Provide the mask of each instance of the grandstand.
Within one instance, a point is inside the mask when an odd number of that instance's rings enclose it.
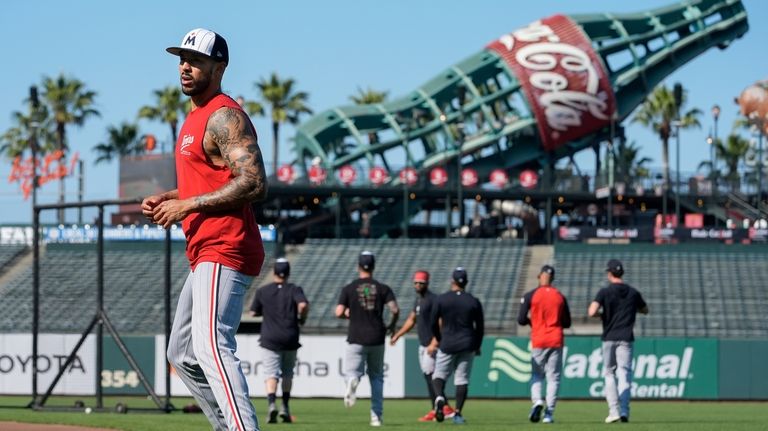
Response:
[[[425,269],[431,272],[431,289],[438,293],[448,290],[451,270],[459,265],[467,268],[470,280],[468,290],[482,301],[486,317],[486,326],[489,331],[503,333],[515,330],[516,324],[512,315],[514,296],[520,277],[525,248],[523,241],[509,240],[467,239],[403,239],[369,240],[358,239],[316,240],[311,239],[288,255],[292,263],[292,281],[302,286],[312,307],[306,327],[309,332],[341,332],[348,323],[333,317],[340,289],[357,277],[356,267],[358,254],[364,250],[373,251],[377,257],[375,277],[392,288],[404,313],[407,314],[415,299],[411,278],[416,270]]]
[[[163,242],[104,242],[104,306],[111,321],[121,334],[154,334],[163,332],[164,263],[165,255]],[[95,314],[97,298],[97,250],[95,244],[48,244],[41,248],[40,273],[40,331],[51,333],[79,333],[85,329]],[[0,331],[7,333],[31,332],[32,318],[32,260],[5,259],[0,271],[8,275],[0,280]],[[171,308],[175,310],[177,298],[189,271],[189,266],[184,251],[184,243],[173,241],[171,256]],[[268,258],[264,265],[272,265],[273,246],[269,244],[265,247]],[[3,246],[1,256],[11,255],[11,246]],[[13,246],[17,254],[30,250],[25,246]]]
[[[598,245],[560,243],[542,257],[532,258],[541,246],[529,247],[519,240],[457,239],[310,239],[304,244],[289,248],[286,255],[292,262],[292,281],[302,286],[313,308],[304,330],[308,333],[340,333],[348,323],[335,318],[333,313],[341,287],[356,278],[356,257],[362,250],[370,250],[377,254],[376,278],[392,286],[405,315],[415,300],[410,277],[418,269],[430,270],[432,290],[439,293],[447,290],[452,268],[466,266],[470,276],[469,291],[481,299],[485,310],[488,333],[513,336],[519,330],[515,320],[521,294],[536,285],[533,277],[544,260],[555,263],[558,272],[556,284],[568,298],[574,318],[574,334],[599,332],[598,321],[587,318],[586,309],[598,289],[605,285],[604,264],[610,258],[622,259],[627,270],[625,280],[639,289],[649,304],[651,314],[638,319],[636,333],[641,336],[762,337],[768,336],[768,291],[763,284],[768,277],[768,247],[757,245],[684,244],[659,246],[650,244]],[[164,251],[162,242],[105,242],[105,309],[120,334],[155,334],[163,331],[163,273]],[[41,288],[40,329],[50,333],[77,333],[83,331],[94,315],[96,304],[97,257],[95,244],[49,244],[41,248],[40,274]],[[0,332],[15,333],[31,331],[32,307],[32,266],[29,246],[0,246]],[[275,254],[274,243],[266,243],[267,256],[261,276],[255,278],[244,303],[243,327],[248,330],[258,321],[247,316],[247,309],[257,288],[270,280]],[[172,243],[172,310],[188,271],[183,243]]]
[[[709,243],[703,244],[653,245],[649,244],[609,245],[557,244],[554,258],[558,271],[557,285],[568,298],[576,325],[587,323],[586,309],[600,287],[605,285],[605,264],[611,258],[622,259],[626,270],[624,280],[640,290],[648,303],[651,313],[638,319],[635,332],[639,335],[650,336],[762,337],[768,335],[768,289],[764,286],[768,275],[768,267],[764,264],[768,258],[768,247],[757,245],[726,245]]]
[[[0,245],[0,275],[5,274],[7,270],[11,268],[13,263],[18,259],[22,257],[30,248],[25,245]]]
[[[163,292],[164,284],[162,263],[164,259],[163,243],[132,243],[106,242],[104,257],[104,300],[107,313],[119,332],[149,334],[163,331]],[[40,329],[44,332],[78,333],[84,330],[95,314],[97,297],[97,253],[95,244],[49,244],[41,248],[40,273]],[[4,332],[31,332],[32,316],[32,290],[33,280],[32,261],[26,263],[1,288],[4,298],[0,306],[0,329]],[[174,244],[172,255],[172,292],[176,298],[189,268],[185,261],[183,245]]]

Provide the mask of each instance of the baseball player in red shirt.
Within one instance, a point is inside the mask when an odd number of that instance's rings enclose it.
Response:
[[[554,422],[553,416],[559,387],[562,365],[562,351],[564,343],[563,329],[571,327],[571,316],[567,301],[563,295],[552,285],[556,271],[551,265],[543,265],[538,278],[539,286],[523,296],[518,316],[518,324],[531,326],[531,343],[532,347],[531,356],[532,373],[531,380],[531,397],[533,405],[529,415],[530,422],[538,422],[541,418],[542,409],[546,408],[542,422],[547,423]],[[542,399],[542,383],[545,376],[547,382],[546,399]]]
[[[264,258],[260,233],[250,203],[266,198],[267,181],[255,130],[248,116],[234,100],[221,92],[221,81],[229,59],[227,42],[214,31],[198,28],[187,33],[178,47],[167,48],[168,52],[179,57],[178,70],[182,92],[190,97],[192,108],[180,130],[175,152],[178,189],[145,198],[142,203],[143,214],[166,229],[181,221],[187,243],[186,249],[191,269],[179,297],[166,355],[215,430],[252,431],[260,428],[249,396],[247,383],[237,357],[235,335],[239,325],[246,291],[255,275],[259,274]]]

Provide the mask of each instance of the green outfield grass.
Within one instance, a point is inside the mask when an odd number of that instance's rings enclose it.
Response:
[[[555,428],[563,430],[591,430],[609,427],[638,430],[712,431],[731,430],[768,430],[768,403],[752,402],[731,402],[633,401],[631,423],[606,425],[602,422],[607,413],[605,403],[597,401],[573,401],[563,400],[557,407]],[[29,397],[2,397],[0,401],[0,421],[15,421],[37,423],[51,423],[113,428],[125,431],[180,431],[209,430],[210,426],[202,414],[130,412],[126,414],[106,413],[87,414],[71,412],[33,411],[22,407],[29,401]],[[295,424],[265,424],[265,400],[254,400],[263,430],[323,430],[348,431],[370,429],[368,422],[369,417],[367,400],[360,400],[352,409],[344,409],[341,400],[313,399],[294,399],[292,403],[293,414],[298,418]],[[466,428],[474,430],[532,430],[550,426],[542,424],[531,424],[527,419],[530,403],[519,400],[470,400],[465,407]],[[424,430],[455,426],[448,420],[443,423],[420,423],[415,420],[427,411],[427,403],[422,400],[386,400],[385,404],[384,427],[399,431]],[[129,409],[139,407],[152,407],[146,399],[109,397],[105,399],[105,407],[112,407],[118,402],[126,403]],[[48,405],[73,405],[75,398],[52,398]],[[180,410],[190,399],[174,399],[173,404]],[[93,399],[81,398],[89,406],[93,406]]]

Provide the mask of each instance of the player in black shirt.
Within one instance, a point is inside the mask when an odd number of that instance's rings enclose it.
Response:
[[[390,287],[372,278],[375,265],[375,255],[369,251],[363,251],[358,258],[358,270],[359,278],[342,289],[335,312],[336,317],[350,320],[347,339],[348,343],[345,360],[345,375],[347,382],[344,400],[345,406],[350,407],[355,404],[357,387],[366,367],[371,387],[371,407],[370,426],[381,426],[383,411],[384,357],[384,344],[387,331],[393,332],[400,312],[395,297]],[[390,309],[390,320],[385,327],[383,315],[385,305]]]
[[[301,287],[287,281],[290,274],[290,265],[287,259],[280,258],[275,261],[273,282],[258,289],[251,306],[252,316],[263,316],[260,341],[265,375],[265,384],[269,407],[269,423],[277,423],[276,393],[278,381],[282,378],[282,407],[279,414],[284,422],[292,422],[289,404],[293,373],[299,346],[299,325],[305,322],[310,307]]]
[[[435,417],[438,422],[444,421],[445,392],[445,380],[453,373],[456,390],[456,405],[453,420],[454,424],[465,424],[462,409],[467,397],[469,379],[474,356],[479,356],[484,332],[484,318],[481,303],[473,296],[465,291],[469,276],[464,268],[458,267],[453,271],[450,291],[440,295],[437,299],[431,319],[434,336],[428,348],[429,353],[437,350],[436,367],[433,376],[433,384],[436,395],[435,406]]]
[[[419,341],[418,358],[421,369],[425,377],[430,398],[430,411],[422,417],[418,421],[426,422],[435,420],[434,406],[435,396],[432,380],[435,364],[435,353],[427,354],[427,349],[433,338],[430,319],[434,303],[438,296],[429,290],[429,272],[421,270],[416,272],[413,277],[414,287],[417,294],[413,309],[409,314],[403,326],[391,338],[390,345],[395,345],[398,340],[416,325]],[[454,411],[447,403],[444,409],[444,416],[453,417]]]
[[[588,311],[588,316],[601,318],[603,329],[602,338],[603,372],[605,380],[605,394],[609,407],[609,415],[605,418],[605,423],[624,422],[629,422],[632,368],[633,345],[634,339],[633,328],[638,311],[646,315],[649,311],[647,305],[638,291],[623,282],[622,278],[624,270],[622,263],[612,258],[608,263],[606,268],[609,285],[598,292],[594,300],[590,305]]]

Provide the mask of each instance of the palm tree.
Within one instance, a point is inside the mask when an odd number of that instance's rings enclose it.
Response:
[[[628,184],[632,184],[635,180],[648,177],[649,173],[649,169],[645,165],[653,160],[647,157],[638,157],[641,149],[634,140],[628,144],[624,140],[620,140],[616,148],[615,158],[616,180]]]
[[[263,105],[257,101],[250,100],[246,99],[242,96],[237,96],[236,100],[241,107],[247,112],[249,116],[263,116],[265,111]]]
[[[155,101],[155,106],[145,105],[139,109],[138,117],[162,122],[170,126],[171,133],[171,147],[173,148],[177,139],[179,122],[186,116],[191,108],[189,101],[182,95],[181,89],[177,86],[169,86],[154,91]],[[161,143],[162,151],[165,154],[165,145]]]
[[[291,78],[287,78],[283,81],[274,71],[268,80],[263,78],[259,82],[255,84],[265,105],[269,107],[273,134],[273,173],[277,172],[278,163],[279,139],[279,133],[280,125],[284,123],[297,124],[301,114],[311,114],[312,110],[307,105],[309,94],[302,91],[294,92],[294,87],[295,81]]]
[[[365,90],[358,86],[356,94],[349,96],[350,100],[357,105],[367,105],[378,104],[384,102],[388,96],[388,91],[376,91],[369,87]],[[369,144],[373,145],[379,142],[379,138],[377,132],[369,132],[368,134]]]
[[[39,155],[44,155],[52,151],[55,147],[55,137],[50,128],[50,120],[47,107],[41,104],[35,112],[26,115],[18,111],[12,113],[12,120],[15,125],[4,132],[0,137],[0,153],[11,159],[21,156],[30,148],[30,136],[35,133],[38,152]],[[33,125],[33,115],[35,122]]]
[[[139,135],[138,126],[135,124],[124,122],[119,126],[108,126],[107,131],[107,141],[94,146],[93,149],[98,155],[93,164],[98,164],[102,162],[110,162],[115,158],[131,155],[141,154],[145,151],[142,139]]]
[[[389,92],[385,91],[378,91],[371,88],[370,87],[365,90],[358,86],[357,90],[357,94],[349,96],[350,101],[351,101],[357,105],[363,105],[376,104],[384,102],[388,96]]]
[[[724,143],[720,138],[714,144],[718,160],[723,162],[727,169],[725,177],[732,191],[739,188],[740,178],[738,170],[740,162],[742,161],[750,146],[750,141],[735,133],[731,133],[727,137]]]
[[[673,91],[662,84],[656,88],[640,107],[632,121],[653,129],[658,135],[662,142],[663,183],[665,190],[669,189],[669,141],[673,134],[673,123],[680,112],[680,130],[694,127],[700,127],[699,116],[703,113],[697,107],[683,113],[682,109],[687,100],[687,91],[683,90],[680,106],[676,104]]]
[[[82,126],[86,120],[94,116],[100,116],[99,111],[94,108],[94,100],[97,93],[87,89],[85,83],[75,78],[68,78],[63,73],[54,78],[47,76],[43,78],[43,87],[42,98],[50,112],[55,128],[57,144],[57,149],[61,150],[63,155],[58,163],[65,164],[68,148],[66,136],[66,127],[71,124]],[[59,203],[64,203],[65,197],[65,179],[63,175],[59,181]],[[59,209],[58,214],[58,223],[64,223],[64,209]]]

